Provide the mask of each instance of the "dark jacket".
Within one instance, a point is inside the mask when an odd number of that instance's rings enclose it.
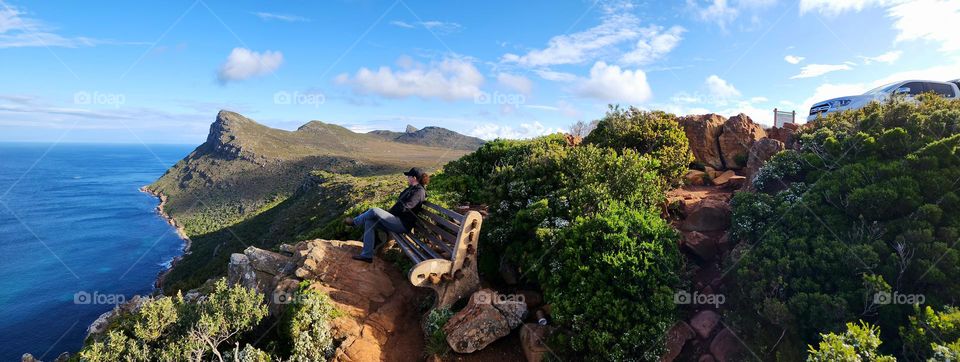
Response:
[[[419,185],[410,186],[403,191],[400,195],[397,202],[389,209],[389,213],[399,218],[406,229],[409,230],[414,226],[417,218],[416,214],[422,209],[422,203],[426,198],[426,191],[424,187]]]

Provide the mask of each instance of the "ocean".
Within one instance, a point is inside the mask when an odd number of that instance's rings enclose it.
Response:
[[[77,144],[0,143],[0,314],[0,361],[19,361],[22,354],[29,353],[44,360],[51,360],[64,351],[74,353],[81,347],[88,326],[101,314],[134,295],[151,293],[156,276],[182,251],[183,243],[172,228],[154,211],[159,200],[137,189],[156,180],[167,169],[190,152],[194,146],[168,145],[99,145]]]

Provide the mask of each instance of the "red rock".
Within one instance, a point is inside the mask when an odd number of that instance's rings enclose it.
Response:
[[[685,231],[716,231],[725,230],[730,227],[731,210],[729,204],[721,200],[713,199],[703,199],[696,205],[686,217],[681,225],[681,229]]]
[[[713,356],[709,354],[704,354],[699,357],[698,362],[715,362],[715,360]]]
[[[683,233],[683,240],[682,244],[685,248],[698,257],[703,260],[708,261],[715,260],[717,253],[716,241],[712,238],[702,233],[694,231]]]
[[[693,329],[685,322],[679,320],[667,333],[667,351],[665,355],[661,357],[660,362],[673,362],[681,352],[686,342],[695,336]]]
[[[778,140],[768,138],[764,138],[754,143],[750,150],[750,153],[744,173],[748,180],[752,179],[763,165],[765,163],[776,154],[785,149],[784,143]]]
[[[718,323],[720,318],[718,314],[711,310],[703,310],[696,314],[690,321],[690,325],[700,338],[704,339],[708,338],[715,327]]]
[[[722,132],[719,137],[719,143],[721,156],[725,166],[729,169],[739,169],[745,166],[750,149],[755,141],[759,140],[767,136],[762,127],[756,124],[747,116],[742,113],[729,119],[723,124]]]
[[[738,176],[732,176],[724,186],[728,189],[736,190],[743,188],[746,184],[747,177],[743,176],[736,175]]]
[[[718,248],[720,252],[725,252],[730,250],[730,241],[729,232],[725,232],[722,237],[718,240],[717,244],[717,248]]]
[[[446,334],[446,340],[452,350],[458,353],[470,353],[483,349],[493,342],[507,335],[522,323],[527,311],[525,303],[510,300],[500,302],[496,292],[489,289],[484,289],[473,293],[466,307],[452,316],[447,323],[443,326],[443,330]]]
[[[693,115],[680,118],[679,123],[683,128],[688,140],[691,151],[697,161],[707,166],[718,168],[723,168],[723,162],[721,161],[720,150],[718,143],[718,138],[721,134],[723,125],[725,121],[724,117],[716,114],[707,114],[705,115]]]
[[[742,351],[742,345],[740,341],[729,328],[723,328],[713,339],[709,347],[711,355],[713,355],[717,362],[738,361]]]
[[[688,185],[694,185],[699,186],[705,184],[705,179],[706,173],[702,171],[694,170],[690,170],[684,175],[684,179]]]
[[[736,173],[732,170],[728,170],[713,178],[712,181],[714,185],[723,185],[727,183],[731,178],[736,176]]]

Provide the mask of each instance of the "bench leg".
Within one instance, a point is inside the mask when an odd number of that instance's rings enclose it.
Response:
[[[435,285],[430,286],[435,292],[437,297],[435,307],[439,308],[446,307],[450,307],[459,300],[464,298],[468,298],[479,289],[479,278],[476,267],[476,263],[472,260],[469,260],[469,266],[465,264],[460,273],[458,273],[459,277],[455,277],[448,281]]]

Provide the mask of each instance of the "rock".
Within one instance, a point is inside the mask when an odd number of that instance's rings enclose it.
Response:
[[[723,124],[722,131],[719,137],[719,142],[721,157],[727,169],[740,169],[746,165],[747,160],[750,149],[755,141],[766,137],[766,133],[761,126],[756,124],[747,116],[742,113],[729,119]]]
[[[722,253],[730,250],[731,249],[729,232],[725,232],[717,242],[717,249]]]
[[[712,181],[713,184],[718,186],[726,184],[731,178],[736,176],[736,173],[732,170],[728,170],[713,178]]]
[[[504,282],[508,285],[514,285],[518,284],[519,274],[515,265],[514,265],[504,257],[505,258],[501,258],[499,269],[499,273]]]
[[[719,315],[715,312],[711,310],[702,310],[691,318],[690,323],[691,328],[695,331],[700,338],[704,339],[708,338],[720,319]]]
[[[706,173],[702,171],[694,170],[690,170],[684,175],[684,179],[688,185],[700,186],[705,184]]]
[[[29,353],[25,353],[21,358],[21,362],[43,362],[38,360]]]
[[[679,123],[683,128],[689,142],[690,149],[697,161],[705,165],[718,169],[724,168],[719,146],[718,139],[720,137],[725,120],[722,116],[715,114],[706,114],[681,117]]]
[[[667,351],[665,355],[661,357],[660,362],[673,362],[681,352],[686,342],[694,337],[694,332],[690,325],[682,321],[678,321],[667,333]]]
[[[709,354],[704,354],[699,357],[698,362],[715,362],[715,360],[713,356]]]
[[[456,353],[471,353],[484,348],[491,343],[507,335],[522,323],[527,311],[525,303],[509,300],[504,301],[499,299],[497,293],[489,289],[483,289],[473,294],[465,308],[451,317],[443,328],[447,342]]]
[[[725,230],[729,228],[731,221],[731,211],[730,206],[727,202],[720,200],[707,198],[702,200],[694,206],[681,225],[681,229],[685,231],[716,231]]]
[[[795,129],[785,128],[787,127],[780,128],[776,127],[772,127],[772,128],[765,130],[767,137],[773,139],[778,140],[786,144],[791,144],[793,140],[793,136],[795,133]]]
[[[526,323],[521,327],[520,336],[520,342],[527,362],[539,362],[543,360],[545,355],[551,350],[545,345],[551,328],[550,326],[543,326],[536,323]]]
[[[523,296],[523,299],[527,306],[527,311],[534,310],[539,307],[543,304],[543,297],[541,293],[536,291],[528,290],[521,290],[516,292],[519,295]]]
[[[743,188],[746,183],[747,178],[744,176],[740,176],[738,175],[730,177],[726,184],[724,185],[727,189],[731,189],[735,190]]]
[[[785,149],[784,143],[778,140],[768,138],[764,138],[754,143],[751,149],[745,170],[744,170],[746,178],[751,181],[757,172],[763,165],[765,163],[776,154]]]
[[[711,261],[715,259],[717,254],[717,248],[715,240],[704,234],[696,231],[692,231],[683,233],[682,245],[688,250],[704,261]]]
[[[729,328],[723,328],[713,339],[709,347],[710,352],[714,357],[717,362],[738,361],[742,351],[741,348],[741,343],[739,340]]]
[[[133,312],[139,310],[142,305],[147,301],[152,299],[149,297],[143,297],[139,295],[134,295],[130,300],[116,306],[111,310],[100,315],[87,329],[87,338],[99,335],[105,332],[108,326],[118,317],[123,314]]]

